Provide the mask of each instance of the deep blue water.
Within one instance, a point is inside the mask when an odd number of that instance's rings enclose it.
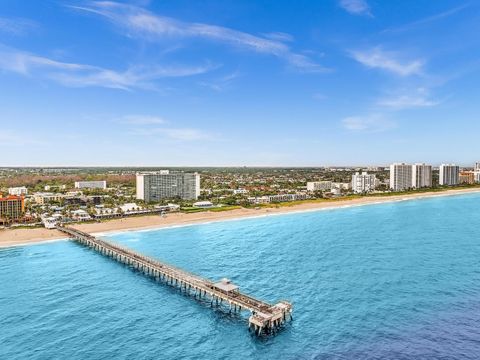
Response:
[[[229,276],[244,291],[271,302],[287,298],[294,303],[294,321],[275,337],[257,339],[248,332],[245,318],[238,318],[190,298],[167,286],[157,283],[111,260],[69,241],[0,250],[0,359],[479,359],[480,352],[480,195],[466,195],[249,219],[144,232],[126,232],[109,238],[145,253],[214,280]]]

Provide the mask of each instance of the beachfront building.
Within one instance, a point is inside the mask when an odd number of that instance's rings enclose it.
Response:
[[[352,185],[352,183],[351,182],[343,183],[339,182],[335,182],[333,183],[332,184],[332,190],[340,190],[340,192],[343,190],[347,191],[351,189]]]
[[[304,200],[308,199],[308,195],[303,193],[298,193],[296,194],[284,194],[272,195],[268,195],[257,197],[248,197],[247,200],[249,203],[256,204],[263,204],[284,202]]]
[[[168,199],[179,198],[185,200],[196,200],[200,194],[200,175],[197,173],[171,172],[167,170],[161,170],[163,171],[148,173],[140,173],[136,175],[136,198],[143,200],[146,202],[157,202],[164,199]]]
[[[8,222],[20,220],[23,216],[25,209],[24,202],[24,198],[21,196],[10,195],[2,198],[0,194],[0,223],[8,223]]]
[[[202,208],[212,208],[214,206],[212,202],[208,201],[201,201],[193,203],[193,207]]]
[[[408,164],[402,163],[395,163],[390,166],[390,180],[389,184],[391,189],[395,191],[403,191],[412,188],[412,166]]]
[[[314,191],[330,191],[332,188],[332,182],[330,181],[317,181],[315,182],[307,182],[307,191],[313,192]]]
[[[18,196],[24,196],[28,194],[28,190],[27,188],[23,186],[24,187],[16,187],[8,188],[8,191],[9,195]]]
[[[296,194],[286,194],[272,195],[268,196],[269,200],[269,202],[282,202],[297,201],[309,199],[307,194],[299,193]]]
[[[352,177],[352,190],[356,193],[366,193],[375,190],[377,180],[375,175],[373,174],[369,174],[366,172],[361,172],[363,173],[356,172]]]
[[[474,184],[475,182],[475,172],[473,171],[461,171],[459,174],[459,183],[462,184]]]
[[[480,162],[476,162],[474,167],[474,171],[476,172],[480,172]]]
[[[77,181],[79,182],[75,182],[75,188],[80,189],[106,189],[107,187],[107,182],[105,181]]]
[[[439,178],[439,184],[442,185],[451,186],[460,184],[459,183],[459,166],[458,166],[454,164],[441,164],[439,170],[440,171]]]
[[[432,187],[432,166],[422,163],[419,163],[412,165],[412,181],[411,188],[417,188]]]

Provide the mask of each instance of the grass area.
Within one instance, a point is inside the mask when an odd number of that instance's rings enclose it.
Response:
[[[186,207],[181,209],[181,212],[188,213],[207,212],[205,211],[214,212],[220,212],[233,210],[242,208],[241,206],[235,205],[229,205],[227,206],[216,207],[208,208]]]

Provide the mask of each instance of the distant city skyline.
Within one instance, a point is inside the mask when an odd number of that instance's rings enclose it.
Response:
[[[60,1],[24,2],[4,0],[0,5],[0,166],[159,166],[250,166],[290,167],[341,166],[388,166],[394,162],[426,163],[436,166],[449,163],[471,167],[480,159],[478,85],[480,81],[480,23],[478,19],[480,3],[449,0],[438,2],[427,1],[381,2],[372,0],[284,1],[147,1]]]

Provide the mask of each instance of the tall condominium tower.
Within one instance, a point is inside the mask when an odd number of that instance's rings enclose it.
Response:
[[[412,187],[412,166],[408,164],[402,163],[395,163],[390,166],[390,188],[395,191],[402,191],[408,189]]]
[[[417,188],[432,187],[432,165],[420,164],[416,164],[412,165],[412,187]]]
[[[441,166],[440,164],[439,184],[442,185],[457,185],[459,182],[459,166],[457,166],[453,164],[442,164]]]
[[[361,172],[363,173],[356,172],[352,177],[352,190],[356,193],[360,193],[369,192],[375,190],[375,188],[377,180],[375,175],[373,174],[369,174],[366,172]]]
[[[200,175],[197,173],[171,172],[167,170],[163,170],[159,172],[137,174],[136,179],[136,198],[143,200],[146,202],[157,202],[163,199],[170,199],[179,198],[185,200],[196,200],[200,194]]]

